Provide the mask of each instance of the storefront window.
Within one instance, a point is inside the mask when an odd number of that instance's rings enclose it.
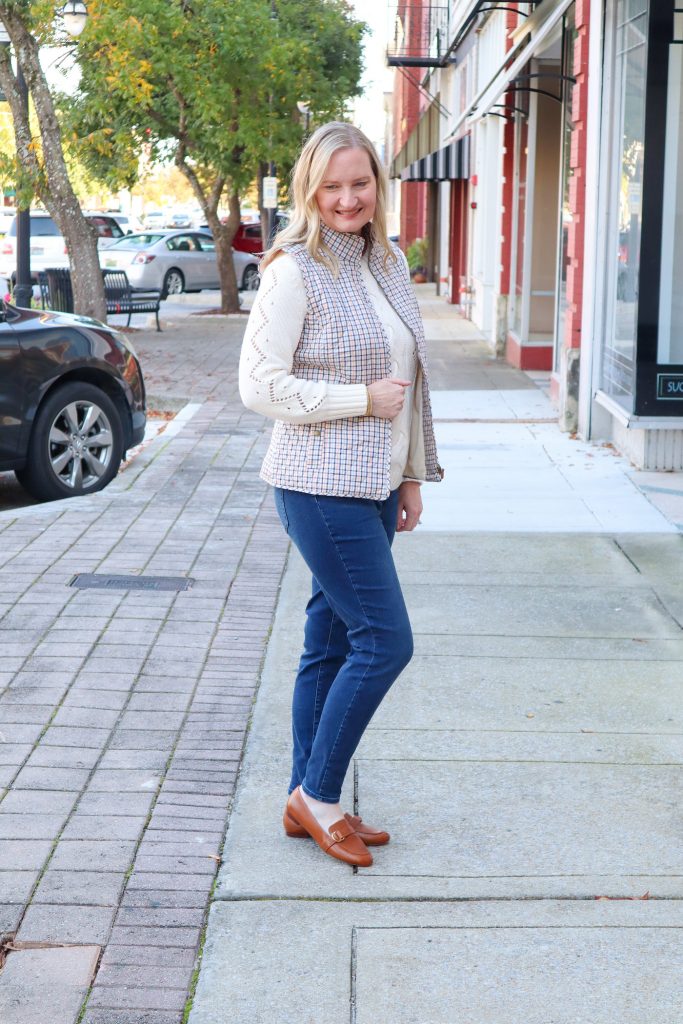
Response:
[[[565,332],[565,325],[567,306],[567,271],[569,264],[569,234],[572,217],[570,206],[570,184],[572,176],[571,162],[572,114],[573,93],[570,82],[563,81],[562,85],[563,95],[563,111],[561,203],[560,216],[557,304],[557,316],[555,339],[554,370],[559,370],[559,359]],[[562,66],[566,75],[571,75],[574,62],[574,45],[576,36],[575,21],[575,8],[572,3],[565,19],[563,37],[563,55]]]
[[[647,53],[647,0],[617,0],[615,7],[615,54],[612,122],[615,127],[614,163],[609,193],[611,206],[607,242],[608,291],[606,337],[602,371],[603,390],[631,409],[633,404],[637,328],[644,143],[644,123]]]
[[[663,208],[666,213],[662,222],[662,237],[657,360],[659,364],[683,364],[683,126],[680,121],[683,116],[683,48],[678,41],[683,41],[683,11],[674,15],[674,34],[676,41],[669,48],[666,131],[664,170]]]

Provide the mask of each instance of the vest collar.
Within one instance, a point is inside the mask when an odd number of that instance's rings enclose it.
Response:
[[[360,260],[363,254],[365,246],[365,237],[349,232],[338,232],[321,222],[321,237],[324,242],[339,260],[356,262]]]

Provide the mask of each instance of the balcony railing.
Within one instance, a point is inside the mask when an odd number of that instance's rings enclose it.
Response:
[[[433,67],[442,66],[445,62],[448,45],[448,6],[420,2],[420,0],[399,1],[390,6],[391,28],[390,37],[392,41],[389,45],[387,53],[387,62],[390,67]]]

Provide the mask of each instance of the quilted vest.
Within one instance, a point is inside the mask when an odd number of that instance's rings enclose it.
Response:
[[[391,375],[390,343],[362,280],[360,263],[364,249],[364,239],[356,234],[338,232],[323,226],[321,236],[340,262],[337,278],[325,265],[312,258],[303,244],[287,245],[284,250],[294,258],[301,272],[307,293],[307,311],[300,340],[293,358],[292,374],[299,378],[345,384],[369,384]],[[310,493],[382,500],[390,494],[391,421],[381,417],[357,416],[310,424],[294,424],[276,420],[260,476],[273,486]],[[374,244],[369,254],[369,267],[389,301],[414,336],[421,370],[426,474],[429,481],[439,481],[443,475],[437,461],[429,394],[424,333],[418,305],[401,257],[384,265],[384,248]]]

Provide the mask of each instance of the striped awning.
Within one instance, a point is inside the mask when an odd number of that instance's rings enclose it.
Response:
[[[456,140],[424,157],[413,162],[401,171],[400,175],[401,181],[445,181],[457,179],[465,179],[469,177],[470,136],[466,135]]]

